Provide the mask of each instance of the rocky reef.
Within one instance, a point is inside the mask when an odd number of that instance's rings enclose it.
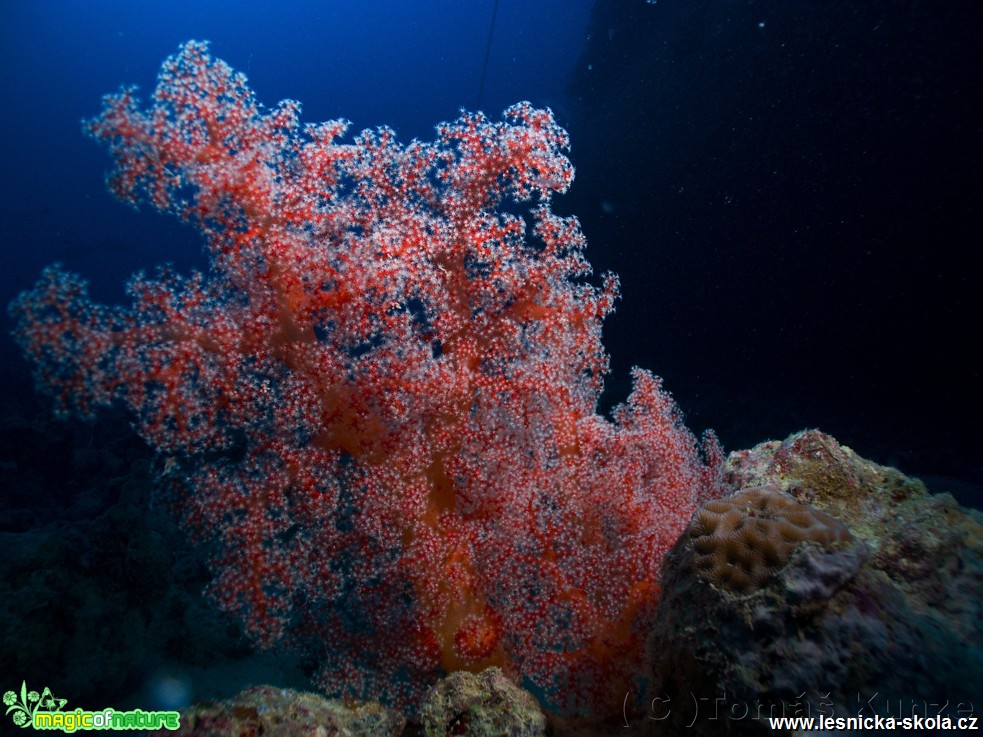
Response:
[[[266,686],[257,686],[245,690],[230,699],[216,703],[202,703],[182,712],[180,729],[176,732],[162,730],[153,734],[180,735],[184,737],[244,737],[248,735],[276,735],[280,737],[397,737],[401,734],[406,721],[401,715],[376,703],[354,702],[349,703],[327,699],[320,695]]]
[[[660,724],[659,734],[736,735],[770,734],[765,716],[956,716],[977,713],[983,678],[983,514],[960,507],[949,494],[931,495],[920,481],[865,460],[821,431],[807,431],[729,455],[726,474],[735,496],[705,505],[667,557],[663,573],[664,593],[650,641],[653,698],[646,719]]]
[[[372,703],[334,701],[282,687],[296,684],[277,663],[257,669],[239,636],[206,612],[196,593],[201,584],[168,524],[145,513],[153,473],[145,461],[135,461],[129,474],[120,471],[108,509],[24,531],[7,531],[0,587],[5,593],[3,649],[16,676],[40,683],[49,680],[78,707],[128,703],[148,707],[142,697],[117,701],[163,660],[182,662],[194,676],[196,705],[182,710],[183,735],[303,734],[402,737],[457,735],[769,735],[764,716],[977,715],[983,686],[983,514],[958,505],[948,493],[930,494],[922,482],[864,459],[821,431],[807,431],[730,454],[725,471],[730,495],[704,504],[667,557],[662,576],[663,592],[648,649],[649,679],[644,692],[613,706],[614,720],[603,723],[544,715],[535,698],[494,668],[478,674],[452,673],[433,688],[414,719]],[[248,689],[222,702],[246,683],[277,683]],[[139,604],[149,585],[158,593],[151,603]],[[29,662],[48,664],[43,672],[33,673]]]

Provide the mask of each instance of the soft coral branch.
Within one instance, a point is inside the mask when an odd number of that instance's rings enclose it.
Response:
[[[210,258],[208,274],[139,276],[130,284],[131,307],[107,309],[90,303],[82,280],[53,268],[13,304],[18,338],[35,367],[38,382],[64,410],[90,414],[95,406],[122,400],[134,412],[140,432],[184,481],[179,514],[212,552],[213,598],[264,645],[283,642],[311,650],[322,659],[322,684],[329,690],[413,700],[440,670],[498,665],[543,687],[559,708],[617,708],[605,698],[640,671],[644,624],[657,600],[659,564],[700,498],[714,493],[719,452],[711,441],[708,465],[657,378],[636,370],[634,392],[610,421],[595,412],[608,362],[599,334],[617,296],[617,278],[607,275],[600,288],[591,285],[579,222],[553,214],[550,197],[569,188],[574,170],[562,152],[569,140],[548,111],[515,104],[498,123],[474,113],[438,126],[436,142],[401,145],[390,128],[362,132],[349,144],[340,143],[346,121],[300,127],[299,104],[288,101],[269,111],[257,103],[243,76],[209,55],[206,44],[190,42],[165,63],[149,109],[141,109],[131,88],[105,98],[102,115],[86,123],[86,132],[107,145],[115,161],[109,188],[126,203],[145,203],[195,224],[203,233]]]

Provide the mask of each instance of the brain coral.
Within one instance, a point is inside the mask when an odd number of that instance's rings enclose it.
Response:
[[[842,522],[818,510],[800,503],[771,484],[744,490],[728,498],[709,502],[696,512],[688,532],[695,554],[695,563],[700,576],[714,585],[738,594],[750,593],[759,588],[777,571],[785,566],[799,545],[810,542],[826,547],[836,543],[852,541],[852,537]]]

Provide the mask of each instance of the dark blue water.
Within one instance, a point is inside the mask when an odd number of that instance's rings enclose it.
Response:
[[[625,297],[606,328],[613,366],[608,403],[624,398],[629,366],[640,364],[664,376],[696,429],[714,426],[730,449],[816,425],[871,456],[909,471],[979,484],[983,474],[976,415],[981,406],[978,363],[970,356],[979,334],[979,282],[970,263],[980,240],[979,84],[970,54],[970,29],[979,16],[971,3],[882,2],[855,4],[612,1],[593,3],[555,0],[534,3],[500,2],[481,107],[493,115],[520,98],[551,106],[571,132],[578,180],[558,209],[576,213],[584,221],[594,267],[621,273]],[[5,185],[0,211],[5,227],[0,302],[33,283],[40,268],[55,260],[90,278],[97,298],[118,301],[127,275],[167,260],[184,269],[202,263],[196,234],[170,219],[121,207],[102,188],[107,157],[79,133],[78,120],[98,111],[100,95],[135,82],[148,94],[161,60],[188,38],[209,39],[214,54],[246,72],[260,100],[299,99],[308,122],[346,116],[357,129],[387,123],[405,140],[429,137],[434,123],[476,106],[494,2],[334,3],[240,3],[233,12],[225,3],[171,4],[14,2],[0,10]],[[24,374],[5,337],[4,388],[22,400]]]
[[[606,328],[616,382],[632,363],[655,367],[689,413],[691,425],[716,427],[729,447],[740,447],[806,427],[819,427],[871,458],[919,475],[950,478],[929,484],[980,506],[983,471],[980,363],[975,357],[983,315],[983,299],[975,256],[982,241],[983,186],[980,112],[983,90],[972,39],[983,21],[983,11],[973,2],[664,2],[646,4],[622,0],[598,4],[588,50],[571,83],[582,112],[572,130],[579,180],[569,199],[592,241],[593,260],[622,273],[625,300]]]

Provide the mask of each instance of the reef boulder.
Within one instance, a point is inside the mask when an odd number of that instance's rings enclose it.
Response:
[[[646,720],[657,723],[669,733],[754,735],[770,733],[766,716],[887,716],[979,715],[983,673],[983,514],[962,507],[948,494],[931,495],[920,481],[866,460],[821,431],[806,431],[729,455],[726,477],[734,495],[702,506],[664,562],[664,592],[649,643],[653,679]]]
[[[421,710],[421,720],[425,737],[449,737],[457,735],[464,737],[541,737],[546,734],[546,719],[535,697],[515,684],[497,667],[490,667],[479,673],[455,672],[440,681],[429,691]]]
[[[161,729],[153,735],[177,735],[181,737],[249,737],[274,734],[278,737],[400,737],[406,722],[401,715],[374,702],[346,702],[324,698],[320,695],[267,686],[255,686],[241,692],[228,700],[216,703],[201,703],[182,712],[180,728],[176,733]]]

